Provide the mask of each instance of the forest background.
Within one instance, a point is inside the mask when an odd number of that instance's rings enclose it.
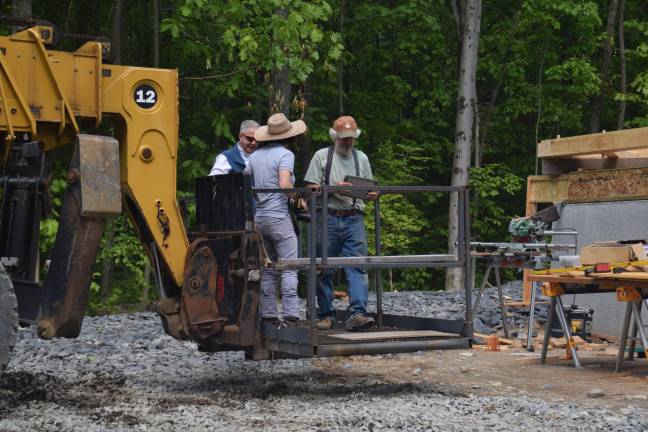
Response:
[[[357,146],[367,153],[381,185],[448,185],[452,176],[461,42],[461,10],[464,0],[243,0],[239,1],[193,0],[4,0],[2,15],[30,15],[55,23],[66,36],[56,49],[73,50],[83,43],[76,35],[95,35],[111,38],[115,64],[178,69],[180,78],[180,151],[178,165],[178,199],[192,195],[194,178],[207,174],[216,154],[235,143],[240,121],[251,117],[263,123],[269,112],[284,111],[293,119],[304,118],[311,133],[296,146],[296,177],[301,180],[314,150],[330,145],[327,129],[340,113],[354,116],[363,132]],[[490,0],[483,2],[476,86],[478,100],[470,172],[473,239],[481,241],[508,241],[507,229],[510,218],[524,214],[525,177],[537,173],[536,144],[541,139],[648,125],[648,3],[643,0]],[[109,221],[93,278],[90,313],[103,313],[145,303],[154,298],[150,266],[126,218],[122,215]],[[403,197],[388,196],[382,199],[383,254],[439,253],[447,250],[448,200],[435,194]],[[442,272],[412,269],[383,273],[386,290],[435,290],[444,288]],[[57,229],[56,212],[42,224],[42,257],[46,257]],[[61,176],[51,182],[56,205],[65,184]]]

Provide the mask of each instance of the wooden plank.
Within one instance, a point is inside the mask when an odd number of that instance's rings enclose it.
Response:
[[[498,340],[500,344],[508,345],[512,345],[516,344],[516,341],[512,339],[509,339],[495,335],[491,335],[475,332],[474,331],[473,335],[482,339],[486,339],[490,337],[494,336],[498,337]]]
[[[531,200],[532,182],[532,175],[527,180],[527,192],[526,197],[525,216],[531,216],[537,212],[537,204]],[[530,269],[523,269],[523,294],[522,292],[523,301],[530,302],[532,283],[527,279],[530,274]]]
[[[355,341],[365,341],[385,339],[406,339],[413,338],[436,337],[457,337],[456,334],[430,330],[423,330],[419,331],[391,331],[369,332],[345,333],[327,335],[328,337],[337,339]]]
[[[619,286],[633,286],[639,288],[648,288],[648,280],[635,278],[631,279],[616,279],[585,277],[576,277],[566,278],[554,275],[530,275],[529,280],[534,281],[581,285],[599,285],[600,290],[607,290]]]
[[[529,176],[527,185],[527,203],[531,203],[535,204],[542,203],[551,203],[567,200],[567,190],[569,179],[569,175],[551,176],[541,175],[543,176]]]
[[[593,134],[562,138],[544,140],[539,143],[537,153],[539,158],[552,157],[561,157],[602,153],[648,148],[648,127]]]
[[[601,279],[615,279],[629,281],[648,281],[648,273],[644,272],[625,272],[623,273],[616,273],[618,274],[610,273],[593,273],[592,276],[593,277]]]

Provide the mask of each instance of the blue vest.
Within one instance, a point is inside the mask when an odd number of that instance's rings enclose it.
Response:
[[[240,153],[238,146],[238,141],[234,146],[227,150],[222,153],[226,158],[231,167],[231,171],[229,171],[233,173],[238,172],[243,172],[246,167],[245,162]]]

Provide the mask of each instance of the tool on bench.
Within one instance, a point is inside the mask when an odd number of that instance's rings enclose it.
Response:
[[[540,242],[542,239],[557,235],[567,235],[574,236],[574,240],[578,234],[575,230],[566,228],[550,230],[549,228],[553,223],[560,219],[560,209],[563,204],[557,204],[549,207],[532,215],[511,220],[509,227],[512,241],[517,242],[522,242],[533,241]],[[543,255],[536,256],[533,263],[525,268],[534,269],[545,269],[549,268],[552,262],[559,261],[560,258],[553,253],[557,251],[572,250],[576,250],[576,245],[564,245],[546,244]],[[527,351],[534,351],[532,340],[533,338],[533,328],[536,299],[536,293],[538,286],[536,283],[532,283],[530,294],[528,327],[527,338]]]
[[[622,365],[628,338],[628,333],[630,326],[630,321],[632,317],[634,319],[630,347],[628,354],[628,359],[632,360],[634,355],[637,333],[638,332],[645,352],[648,347],[648,327],[644,322],[641,316],[641,310],[644,303],[648,306],[648,299],[643,297],[641,290],[633,287],[621,287],[617,289],[617,300],[627,302],[626,312],[624,320],[620,344],[615,371],[619,372]]]
[[[607,273],[612,272],[612,266],[608,263],[596,263],[592,268],[588,268],[584,270],[585,277],[586,276],[591,276],[593,272],[594,273]]]
[[[575,271],[585,271],[589,269],[594,270],[595,266],[591,265],[586,265],[582,266],[566,267],[560,268],[535,270],[531,273],[534,275],[550,275],[554,274],[567,273]],[[648,266],[648,260],[640,260],[636,261],[620,262],[611,263],[607,263],[613,273],[615,269],[629,267]],[[624,271],[622,270],[617,270],[617,273]]]
[[[502,316],[503,331],[506,338],[510,338],[508,324],[506,318],[506,312],[501,285],[500,268],[535,268],[539,266],[545,267],[558,260],[554,252],[574,249],[575,245],[567,244],[525,243],[481,242],[471,242],[473,260],[479,258],[487,260],[487,267],[473,306],[473,318],[479,307],[482,296],[491,271],[494,272]],[[532,293],[532,299],[529,318],[529,325],[531,329],[533,325],[535,301],[535,293]],[[526,345],[532,349],[532,330]],[[472,269],[476,269],[475,264]]]

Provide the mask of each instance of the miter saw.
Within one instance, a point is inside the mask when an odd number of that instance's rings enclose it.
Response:
[[[568,234],[564,231],[550,231],[549,229],[552,223],[560,219],[560,214],[557,205],[553,205],[545,209],[530,216],[516,218],[511,220],[508,230],[511,234],[511,241],[515,243],[530,243],[539,242],[543,237],[560,234]]]

